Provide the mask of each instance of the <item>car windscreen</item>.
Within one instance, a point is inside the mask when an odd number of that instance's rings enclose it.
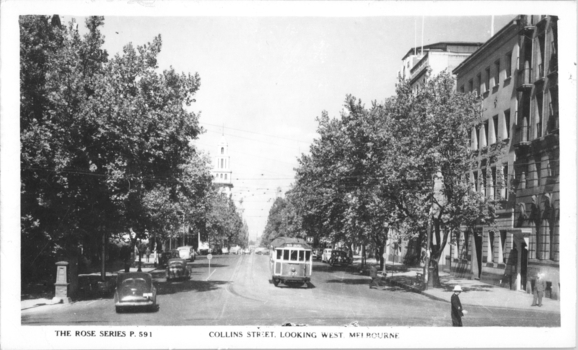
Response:
[[[139,291],[146,291],[150,290],[150,287],[149,282],[142,278],[130,278],[122,281],[121,288],[131,289],[135,288]]]

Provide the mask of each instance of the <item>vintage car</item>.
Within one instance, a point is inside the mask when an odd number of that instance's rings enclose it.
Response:
[[[171,251],[171,256],[167,263],[166,272],[166,278],[167,282],[173,279],[181,279],[186,278],[186,279],[190,278],[190,272],[187,266],[187,262],[185,259],[181,258],[178,250]]]
[[[251,253],[250,249],[246,248],[243,250],[244,255],[245,254],[251,254]]]
[[[328,263],[331,256],[332,249],[327,248],[325,249],[324,249],[321,257],[321,261],[327,263]]]
[[[312,252],[312,258],[316,260],[321,260],[322,255],[323,251],[320,249],[314,249]]]
[[[352,263],[352,259],[348,256],[347,252],[339,250],[332,250],[328,263],[332,266],[346,266],[351,264]]]
[[[116,312],[121,312],[127,309],[138,308],[144,308],[155,311],[159,309],[156,303],[156,290],[152,281],[152,277],[149,273],[139,272],[129,272],[127,273],[119,273],[117,277],[116,288],[114,296],[114,300]]]
[[[226,247],[222,247],[221,249],[221,253],[224,254],[229,254],[229,249]]]
[[[191,246],[183,246],[177,248],[180,258],[191,261],[195,261],[196,255],[194,248]]]

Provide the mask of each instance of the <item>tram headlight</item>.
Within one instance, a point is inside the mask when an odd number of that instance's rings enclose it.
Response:
[[[293,266],[291,269],[292,272],[295,272],[296,270]]]

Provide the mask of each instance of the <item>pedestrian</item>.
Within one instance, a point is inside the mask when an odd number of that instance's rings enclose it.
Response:
[[[150,263],[150,254],[151,252],[149,247],[147,245],[146,251],[147,263]]]
[[[534,285],[533,296],[533,304],[530,306],[536,306],[541,307],[542,305],[542,300],[546,286],[545,287],[545,282],[543,279],[544,274],[542,273],[538,273],[537,278]]]
[[[379,286],[378,282],[377,269],[375,265],[371,265],[370,268],[370,274],[371,280],[369,286],[370,289],[376,288]]]
[[[451,310],[452,326],[457,327],[462,327],[462,322],[461,317],[464,316],[465,310],[463,310],[459,297],[459,295],[462,291],[461,286],[456,285],[453,290],[454,293],[451,298]]]

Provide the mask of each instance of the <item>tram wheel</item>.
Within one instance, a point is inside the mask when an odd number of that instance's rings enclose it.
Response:
[[[273,282],[276,287],[277,287],[280,281],[278,280],[280,279],[273,279]]]

